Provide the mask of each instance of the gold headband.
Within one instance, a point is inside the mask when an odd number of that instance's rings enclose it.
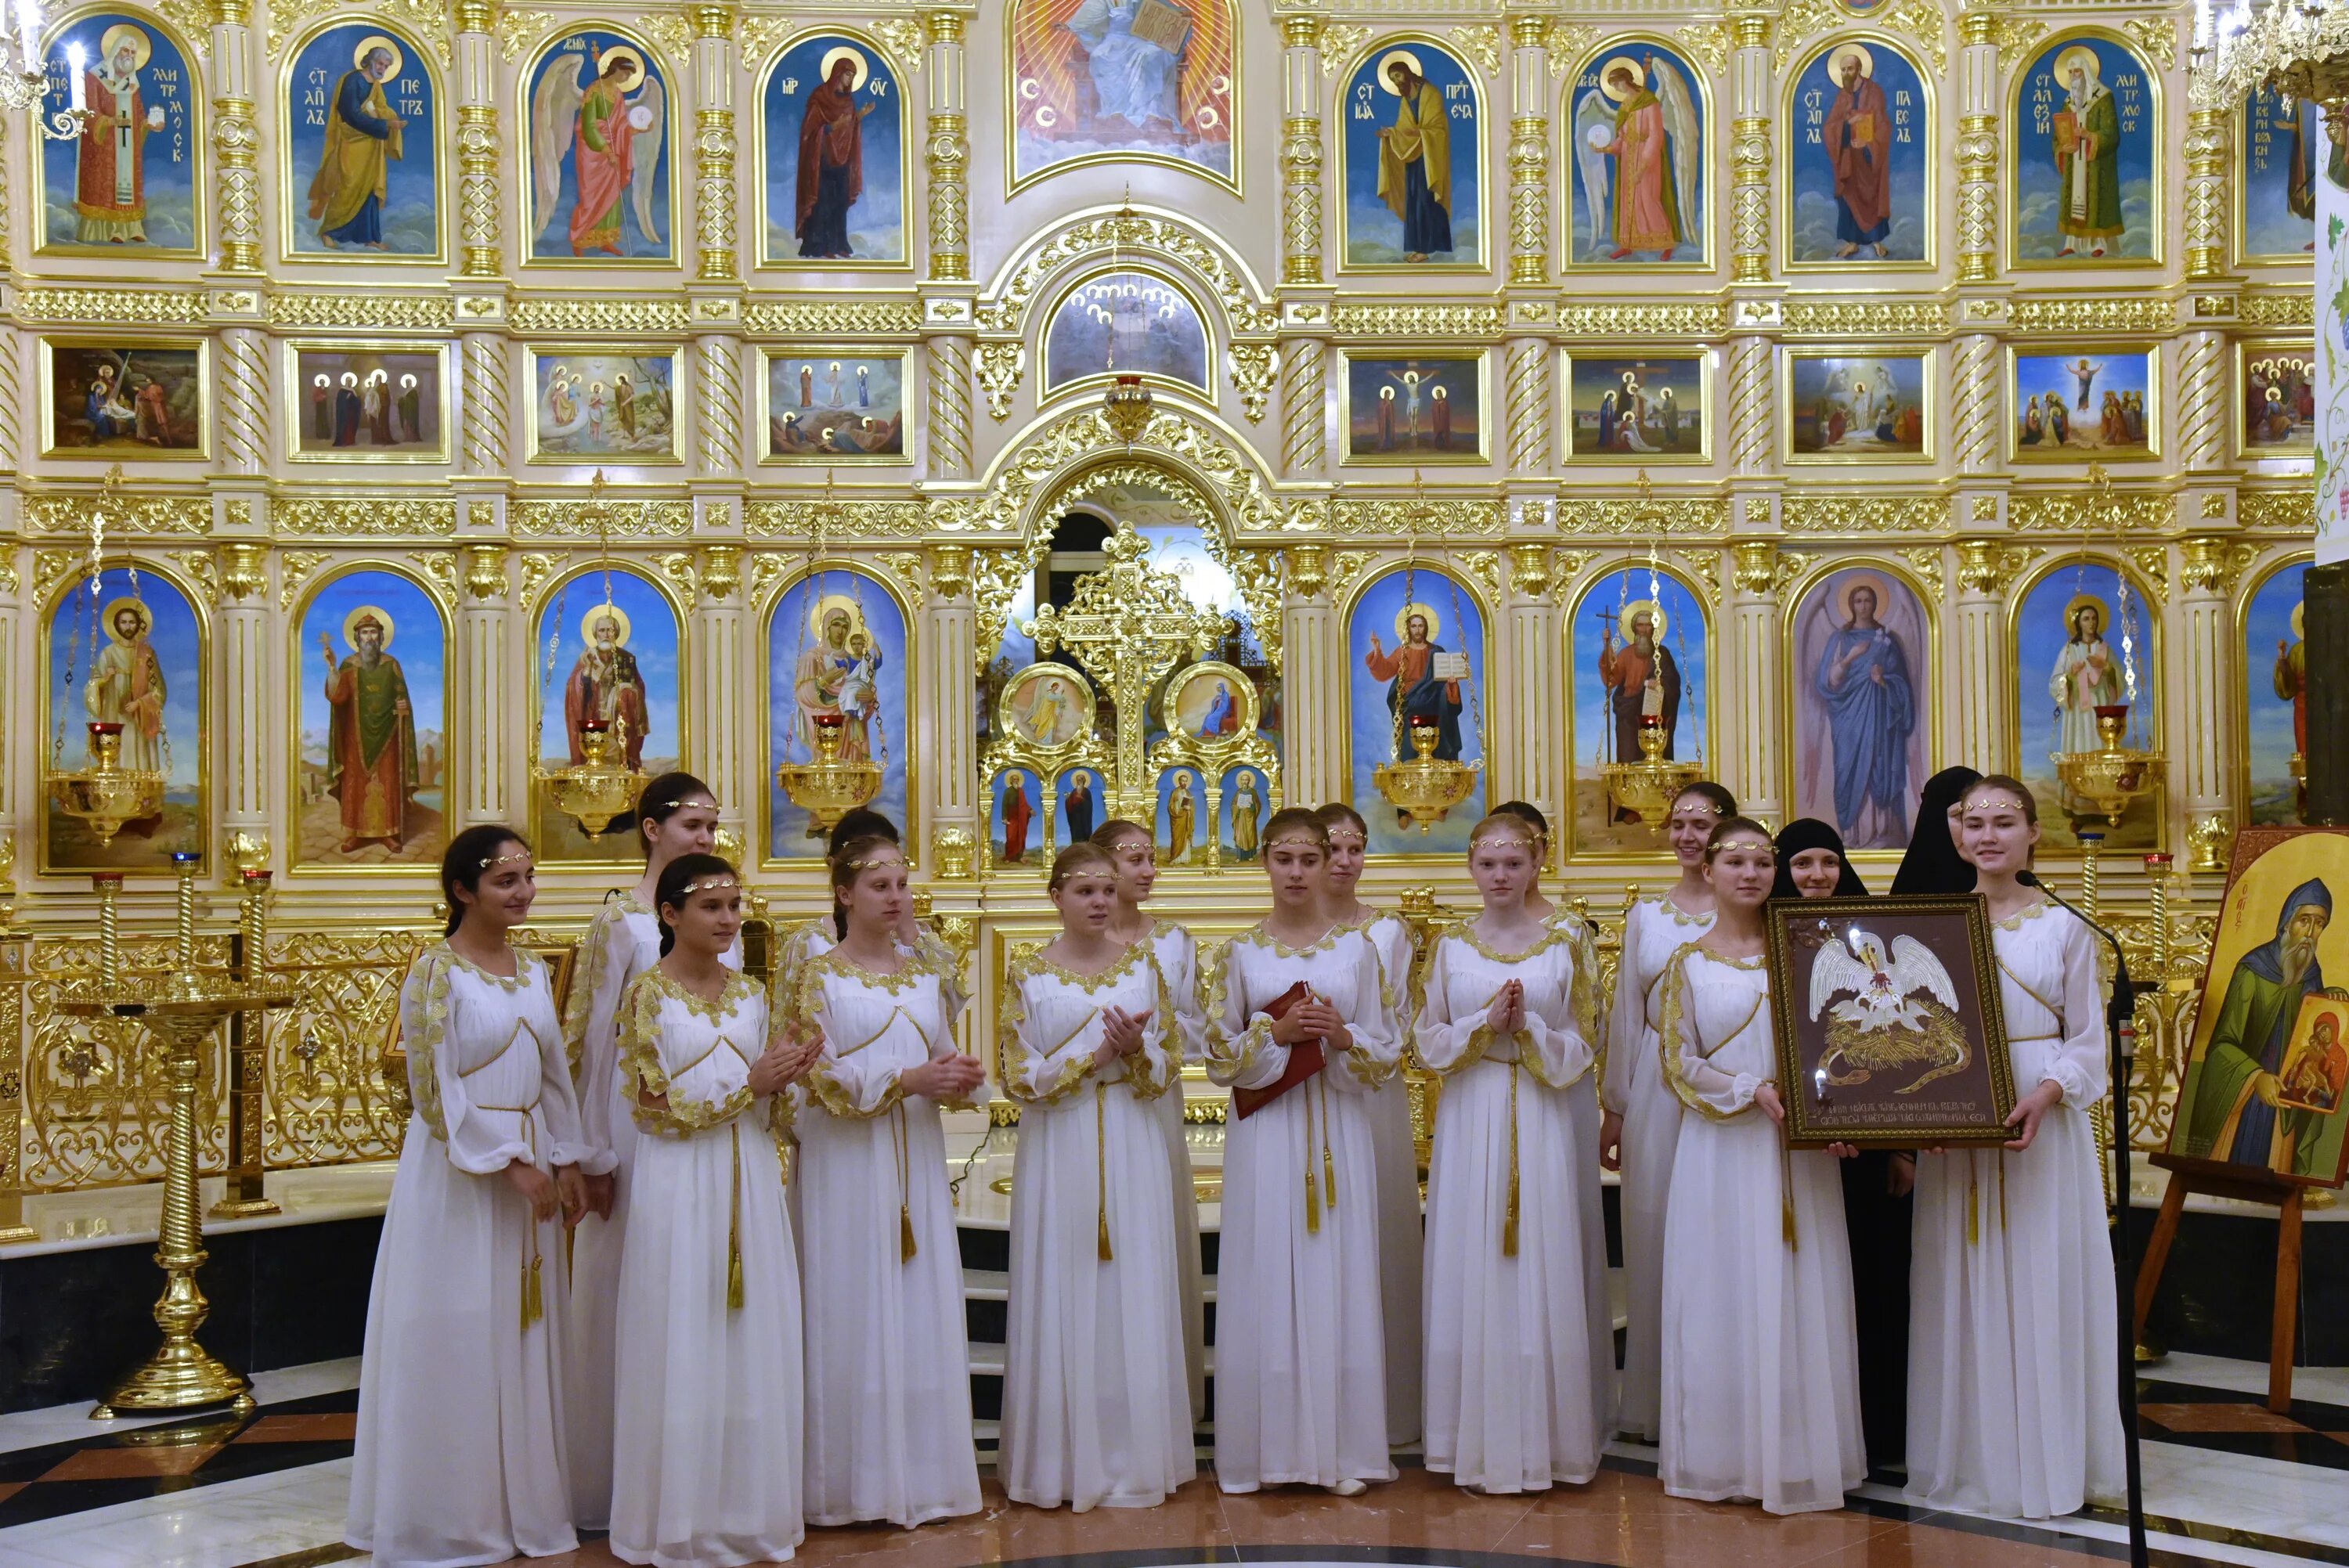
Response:
[[[480,862],[481,869],[486,870],[497,865],[516,861],[526,862],[532,860],[529,851],[525,849],[521,851],[483,858]]]
[[[1470,848],[1472,854],[1478,847],[1494,843],[1519,845],[1531,849],[1538,846],[1539,837],[1529,832],[1520,833],[1495,830],[1472,839]]]
[[[1972,809],[1985,809],[1995,811],[2002,809],[2010,810],[2020,815],[2028,815],[2027,810],[2023,802],[2011,797],[2002,795],[1992,797],[1985,797],[1972,802],[1961,802],[1957,810],[1961,814]]]
[[[1718,804],[1702,797],[1697,797],[1700,803],[1699,809],[1709,814],[1720,816],[1724,814]],[[1679,801],[1675,800],[1671,809],[1675,813],[1683,809]]]
[[[739,890],[740,884],[739,878],[729,875],[693,881],[681,890],[679,897],[689,897],[702,891],[711,891],[731,887]]]
[[[1334,848],[1341,844],[1360,846],[1366,844],[1366,835],[1350,829],[1328,830],[1327,837],[1330,846]]]
[[[861,858],[846,862],[846,869],[853,874],[894,864],[905,864],[904,857],[900,851],[895,860],[876,858]]]
[[[1299,844],[1325,853],[1330,846],[1329,841],[1306,834],[1300,831],[1288,831],[1267,841],[1264,847],[1266,851],[1285,843]]]

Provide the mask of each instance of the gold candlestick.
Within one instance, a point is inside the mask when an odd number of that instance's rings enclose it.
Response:
[[[67,998],[59,1010],[76,1016],[108,1015],[139,1019],[163,1070],[171,1109],[156,1260],[166,1278],[152,1315],[162,1335],[162,1345],[91,1411],[94,1419],[113,1419],[119,1411],[172,1411],[224,1404],[239,1414],[254,1408],[247,1381],[194,1342],[210,1308],[195,1277],[208,1255],[202,1245],[196,1157],[196,1100],[205,1047],[222,1018],[240,1011],[289,1005],[290,994],[239,985],[196,968],[194,881],[198,856],[183,851],[173,856],[179,877],[175,916],[179,966],[156,993],[141,993],[125,985],[117,967],[97,994]],[[111,894],[101,885],[101,972],[105,973],[113,916]]]

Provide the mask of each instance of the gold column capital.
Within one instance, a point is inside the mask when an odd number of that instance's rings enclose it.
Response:
[[[732,6],[712,0],[705,0],[688,8],[695,37],[725,41],[730,40],[737,16]]]
[[[741,585],[740,562],[742,548],[735,543],[710,543],[703,548],[699,572],[700,593],[705,601],[723,601],[735,596]]]
[[[1547,593],[1553,581],[1550,548],[1545,541],[1521,541],[1508,546],[1511,584],[1516,593],[1528,597],[1538,598]]]
[[[1551,18],[1544,14],[1534,12],[1520,12],[1510,17],[1508,25],[1513,44],[1518,48],[1539,48],[1547,46]]]
[[[473,542],[462,546],[465,562],[462,582],[468,596],[476,601],[487,601],[504,595],[509,586],[506,573],[507,546],[499,542]]]
[[[969,547],[958,544],[940,544],[928,547],[928,565],[932,589],[940,598],[951,599],[961,598],[970,588],[973,554]]]
[[[967,18],[959,12],[942,10],[927,14],[924,18],[924,25],[929,42],[933,45],[959,45],[964,42]]]
[[[488,35],[494,29],[496,12],[494,0],[454,0],[452,10],[455,30],[459,34]]]
[[[245,27],[250,25],[251,14],[250,0],[210,0],[207,9],[210,26]]]
[[[1743,541],[1733,545],[1733,582],[1740,593],[1755,597],[1765,597],[1773,594],[1778,585],[1778,554],[1776,543],[1769,540]]]
[[[1319,49],[1322,40],[1324,19],[1316,14],[1290,14],[1280,19],[1286,46],[1297,48]]]
[[[216,579],[222,602],[255,598],[265,593],[266,541],[224,541],[216,547]]]
[[[1299,593],[1309,597],[1320,594],[1328,586],[1328,556],[1325,547],[1316,544],[1292,544],[1283,550],[1289,586]]]

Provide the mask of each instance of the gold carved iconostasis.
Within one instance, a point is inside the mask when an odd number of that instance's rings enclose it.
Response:
[[[0,242],[13,351],[0,359],[0,459],[8,469],[0,793],[20,928],[87,934],[93,871],[126,872],[125,909],[156,913],[178,851],[228,905],[243,872],[270,872],[273,931],[321,980],[270,1070],[288,1162],[381,1149],[367,1052],[398,975],[382,927],[428,924],[440,845],[471,822],[512,821],[537,843],[545,929],[571,932],[635,861],[627,828],[565,810],[554,775],[590,765],[699,773],[775,913],[822,908],[823,809],[792,781],[829,755],[904,827],[936,919],[975,958],[985,1018],[1007,946],[1051,928],[1040,874],[1051,851],[1114,814],[1148,821],[1168,864],[1158,899],[1212,935],[1254,918],[1257,829],[1279,804],[1347,799],[1372,821],[1368,894],[1464,901],[1465,830],[1487,803],[1526,798],[1550,815],[1565,884],[1605,916],[1669,861],[1620,782],[1649,753],[1720,779],[1767,820],[1825,817],[1885,879],[1927,775],[1951,763],[2017,772],[2039,792],[2057,875],[2102,830],[2104,896],[2145,906],[2144,854],[2167,851],[2206,902],[2235,829],[2298,820],[2300,574],[2311,538],[2313,180],[2348,177],[2292,101],[2204,102],[2187,75],[2183,6],[1940,6],[1925,0],[1634,9],[1491,0],[1357,6],[1232,0],[1011,0],[856,8],[160,0],[52,10],[46,98],[5,123]],[[90,766],[97,722],[126,767],[161,776],[160,805],[107,836],[51,805],[48,776]],[[2124,748],[2168,759],[2111,810],[2054,760],[2105,745],[2100,708]],[[1475,777],[1444,814],[1398,810],[1378,781],[1419,743]],[[26,1096],[86,1094],[111,1070],[103,1037],[63,1032]],[[23,1180],[71,1185],[144,1168],[111,1152]],[[88,961],[63,934],[11,997],[38,1014],[43,967]]]

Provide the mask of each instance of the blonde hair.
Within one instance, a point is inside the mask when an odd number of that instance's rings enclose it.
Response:
[[[1476,823],[1470,835],[1469,853],[1472,857],[1478,848],[1487,842],[1503,842],[1523,845],[1532,858],[1538,860],[1542,837],[1531,824],[1515,811],[1500,810],[1487,815]]]
[[[1056,892],[1068,882],[1077,876],[1090,872],[1114,879],[1117,872],[1115,861],[1105,849],[1092,841],[1082,841],[1067,846],[1058,852],[1052,863],[1048,881],[1048,890]]]

